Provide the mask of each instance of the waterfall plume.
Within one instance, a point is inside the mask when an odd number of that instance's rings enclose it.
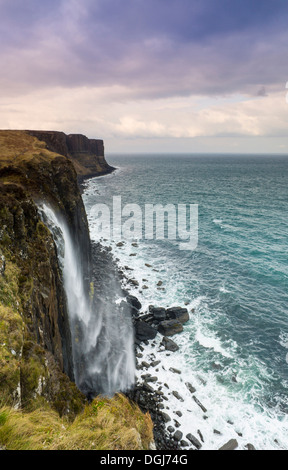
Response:
[[[62,273],[64,288],[66,293],[72,342],[72,347],[75,381],[78,388],[90,398],[98,394],[110,396],[117,392],[128,390],[134,384],[135,372],[133,327],[129,308],[124,299],[120,285],[113,269],[109,269],[109,263],[103,257],[99,248],[95,264],[96,280],[96,286],[93,279],[85,279],[83,260],[83,247],[77,245],[76,239],[64,218],[45,203],[38,206],[40,217],[51,232],[56,246],[59,264]]]

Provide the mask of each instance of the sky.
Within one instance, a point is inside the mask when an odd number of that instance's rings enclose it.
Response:
[[[84,134],[88,137],[104,139],[106,153],[171,153],[175,152],[196,153],[288,153],[288,0],[15,0],[0,0],[0,129],[43,129]]]

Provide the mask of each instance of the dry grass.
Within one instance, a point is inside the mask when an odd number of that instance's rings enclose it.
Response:
[[[153,425],[149,415],[144,415],[136,405],[130,403],[124,395],[117,395],[111,399],[97,397],[71,424],[64,418],[60,418],[58,414],[51,410],[37,410],[30,413],[25,413],[4,407],[0,411],[0,444],[9,450],[139,450],[148,449],[150,444],[153,440]]]
[[[58,155],[51,152],[46,149],[47,146],[45,142],[39,140],[35,137],[28,134],[24,131],[0,130],[0,167],[7,165],[17,165],[21,162],[32,160],[37,163],[37,158],[39,161],[43,158],[51,158]]]

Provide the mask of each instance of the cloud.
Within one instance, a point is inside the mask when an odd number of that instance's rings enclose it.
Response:
[[[117,0],[48,0],[44,2],[33,0],[0,0],[0,66],[0,128],[49,128],[71,132],[82,132],[91,137],[101,136],[111,143],[118,139],[149,141],[173,139],[231,138],[282,136],[287,122],[287,107],[284,88],[288,78],[287,49],[287,2],[280,0],[220,0]]]
[[[2,22],[0,60],[2,65],[0,83],[6,95],[48,87],[111,86],[129,86],[137,97],[180,96],[195,94],[223,94],[249,90],[253,95],[260,86],[273,87],[285,79],[288,73],[284,58],[286,53],[287,30],[283,15],[288,6],[279,0],[274,0],[272,9],[270,1],[234,1],[222,0],[220,8],[218,2],[210,0],[192,2],[187,0],[97,0],[70,0],[39,2],[14,0],[2,1],[0,7]]]

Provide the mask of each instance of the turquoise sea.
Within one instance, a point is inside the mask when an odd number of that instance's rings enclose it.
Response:
[[[173,403],[173,396],[167,406],[170,411],[176,406],[182,413],[180,423],[184,433],[201,431],[203,438],[203,448],[216,449],[231,438],[237,438],[240,448],[245,449],[248,442],[258,449],[288,449],[288,249],[288,157],[276,155],[156,155],[107,155],[107,161],[118,169],[108,176],[92,179],[85,183],[84,198],[92,239],[99,240],[99,235],[95,228],[96,221],[92,209],[95,204],[103,203],[112,209],[113,196],[121,196],[122,205],[136,204],[144,209],[145,204],[198,204],[198,244],[195,250],[179,250],[179,240],[145,240],[126,240],[122,246],[117,246],[117,240],[105,238],[102,243],[111,246],[120,267],[129,266],[139,287],[128,284],[130,290],[142,301],[144,311],[150,304],[167,307],[175,305],[186,306],[190,313],[190,319],[176,339],[180,347],[179,351],[169,356],[157,352],[162,361],[161,378],[184,395],[184,402]],[[208,410],[206,417],[189,402],[189,395],[185,395],[185,380],[193,383],[200,399]],[[181,367],[182,375],[178,377],[165,375],[171,365]],[[146,355],[157,354],[148,345]]]

